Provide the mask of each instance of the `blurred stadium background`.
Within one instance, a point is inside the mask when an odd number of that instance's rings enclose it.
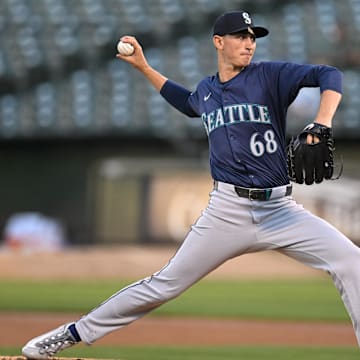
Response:
[[[39,214],[56,222],[54,231],[70,245],[169,242],[180,242],[206,203],[211,186],[207,165],[207,139],[200,120],[186,118],[169,107],[141,76],[127,64],[115,59],[117,40],[124,34],[134,34],[141,43],[150,63],[166,75],[192,89],[201,78],[216,71],[215,55],[211,41],[211,29],[215,18],[223,11],[245,9],[254,15],[255,23],[268,26],[271,36],[259,40],[255,60],[287,60],[299,62],[325,63],[339,67],[344,72],[344,95],[334,126],[338,152],[344,156],[344,175],[340,180],[307,188],[296,187],[295,196],[308,207],[337,226],[356,242],[360,242],[360,193],[358,159],[360,132],[359,106],[360,102],[360,0],[293,0],[0,0],[0,225],[3,243],[17,244],[14,216],[31,236],[36,236],[35,227],[40,224]],[[317,89],[302,92],[289,112],[288,131],[290,137],[313,119],[318,93]]]

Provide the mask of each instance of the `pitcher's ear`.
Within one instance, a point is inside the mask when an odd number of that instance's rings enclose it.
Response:
[[[214,35],[213,38],[213,43],[216,49],[222,49],[223,45],[224,41],[223,43],[223,37],[218,35]]]

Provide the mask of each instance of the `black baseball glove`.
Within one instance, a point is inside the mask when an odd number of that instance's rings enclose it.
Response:
[[[291,139],[287,149],[287,155],[289,176],[291,181],[301,184],[305,182],[306,185],[310,185],[314,183],[319,183],[326,179],[326,180],[333,179],[334,167],[334,141],[332,135],[332,129],[326,126],[316,123],[312,123],[305,127],[297,137]],[[312,134],[316,140],[316,138],[320,141],[309,144],[307,142],[307,138],[308,134]],[[341,176],[342,168],[339,174],[336,178],[337,179]]]

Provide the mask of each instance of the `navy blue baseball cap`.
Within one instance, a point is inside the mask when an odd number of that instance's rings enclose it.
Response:
[[[252,34],[257,38],[263,37],[268,35],[269,31],[263,27],[255,26],[249,13],[244,11],[231,11],[223,14],[216,19],[213,30],[213,35],[218,35],[222,36],[227,34],[231,34],[239,32],[246,31]]]

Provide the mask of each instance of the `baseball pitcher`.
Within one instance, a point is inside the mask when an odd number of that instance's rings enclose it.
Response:
[[[131,36],[123,36],[120,41],[132,45],[131,51],[116,56],[139,70],[171,105],[187,116],[203,122],[208,137],[210,169],[214,184],[207,207],[193,226],[173,258],[159,271],[121,290],[81,318],[33,339],[23,347],[23,355],[29,358],[45,359],[81,341],[91,345],[100,338],[133,322],[180,294],[229,259],[243,254],[265,250],[276,250],[311,267],[324,270],[330,274],[352,320],[357,338],[360,343],[360,249],[334,227],[307,211],[292,198],[292,182],[311,184],[334,178],[334,143],[331,127],[342,94],[342,74],[336,68],[323,65],[307,65],[285,62],[251,62],[257,46],[256,39],[268,35],[268,29],[255,26],[252,17],[246,11],[236,11],[223,14],[215,21],[212,38],[218,61],[218,73],[203,79],[192,92],[162,75],[149,65],[137,40]],[[286,119],[287,109],[296,97],[300,89],[305,87],[320,87],[321,99],[317,114],[299,135],[286,144]]]

